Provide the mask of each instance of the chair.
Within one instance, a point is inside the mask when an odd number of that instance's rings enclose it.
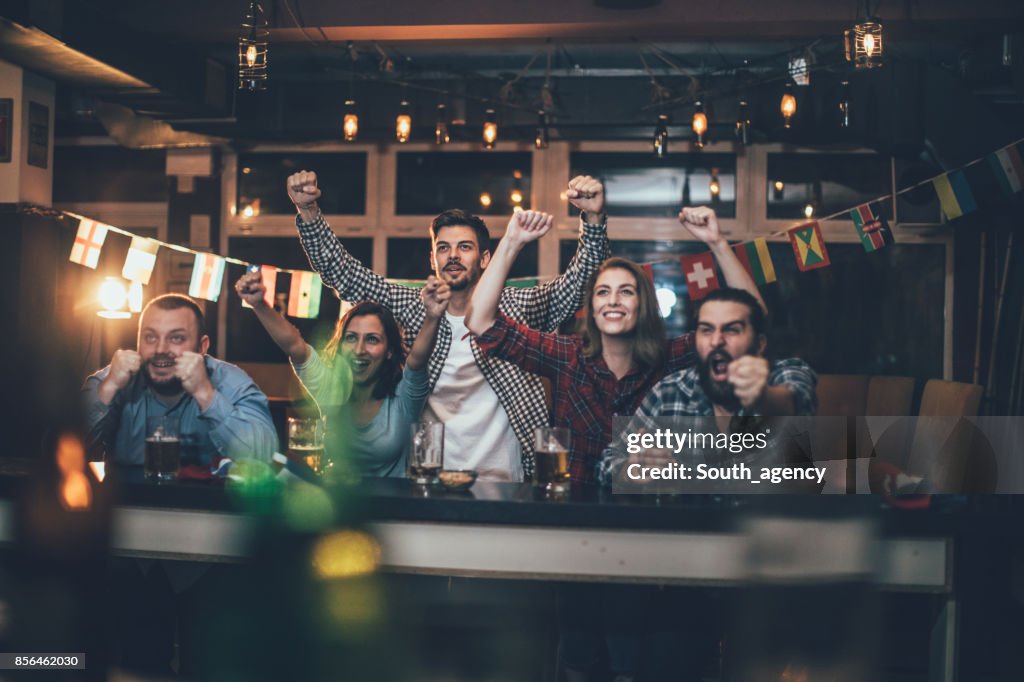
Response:
[[[996,480],[996,459],[992,448],[976,425],[964,417],[974,417],[978,415],[983,390],[981,386],[933,379],[927,382],[922,398],[907,470],[913,473],[926,476],[939,491],[950,493],[986,493],[994,491]]]
[[[823,374],[818,376],[817,391],[818,405],[817,416],[863,416],[868,390],[868,377],[863,375],[851,375]]]

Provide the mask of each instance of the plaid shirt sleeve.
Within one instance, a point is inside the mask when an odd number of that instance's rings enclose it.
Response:
[[[541,332],[513,320],[499,311],[493,325],[481,335],[476,338],[477,345],[481,351],[488,355],[500,358],[534,374],[553,378],[566,368],[575,365],[577,354],[576,344],[568,337],[548,332]]]
[[[697,360],[695,341],[695,335],[692,331],[668,340],[668,349],[667,368],[665,374],[673,373],[690,367],[696,364]]]
[[[630,455],[627,450],[626,435],[637,433],[643,429],[652,434],[657,428],[653,417],[662,415],[663,411],[661,390],[665,383],[659,382],[644,399],[623,430],[613,435],[612,443],[605,448],[596,469],[596,475],[599,483],[603,486],[611,486],[629,460]]]
[[[565,319],[573,315],[582,303],[584,289],[590,277],[610,254],[610,249],[606,224],[593,224],[583,222],[581,217],[579,244],[575,255],[563,274],[547,283],[535,287],[525,288],[506,287],[503,292],[502,308],[516,320],[541,331],[554,331]]]
[[[334,289],[342,300],[353,302],[367,300],[376,302],[389,308],[408,333],[415,334],[422,322],[422,307],[418,290],[388,283],[385,278],[366,267],[348,252],[331,229],[321,213],[312,222],[304,223],[297,215],[296,222],[301,243],[313,268],[320,274],[323,282]]]
[[[768,385],[773,386],[784,386],[790,389],[793,395],[796,416],[812,416],[816,414],[817,406],[816,385],[817,379],[816,374],[805,361],[795,358],[791,358],[774,363],[768,378]]]

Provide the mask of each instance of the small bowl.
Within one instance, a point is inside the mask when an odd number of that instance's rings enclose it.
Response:
[[[477,471],[473,470],[443,470],[438,473],[438,478],[441,483],[446,489],[456,491],[469,489],[474,483],[478,475]]]

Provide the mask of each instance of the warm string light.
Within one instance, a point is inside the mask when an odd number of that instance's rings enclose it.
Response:
[[[482,131],[482,139],[484,148],[489,150],[494,149],[498,135],[498,126],[496,118],[496,112],[492,109],[487,109],[485,113],[485,120]]]
[[[711,200],[713,204],[717,203],[720,199],[721,187],[720,181],[718,175],[718,168],[712,168],[711,173],[711,177],[709,185],[709,191],[711,195]]]
[[[350,99],[345,101],[345,111],[343,119],[343,132],[345,141],[351,142],[356,140],[358,134],[359,122],[355,107],[356,107],[356,101]]]
[[[523,203],[524,196],[521,187],[522,173],[519,169],[513,171],[513,187],[510,193],[510,200],[514,206],[519,206]]]
[[[269,32],[265,15],[262,7],[258,2],[250,1],[248,12],[242,24],[242,33],[238,39],[238,90],[258,91],[265,90],[267,77]]]
[[[741,100],[739,104],[739,110],[736,123],[736,138],[744,145],[750,145],[750,130],[751,124],[748,103],[746,100]]]
[[[445,104],[437,104],[437,117],[435,125],[435,141],[437,145],[444,145],[450,142],[449,124],[448,119],[447,109]]]
[[[411,135],[412,123],[411,115],[409,109],[409,103],[404,100],[400,103],[399,112],[396,118],[396,139],[398,143],[405,143],[409,141]]]
[[[784,198],[784,193],[785,185],[782,180],[776,180],[773,185],[773,200],[778,201],[782,201]]]
[[[545,111],[541,110],[538,113],[538,122],[535,135],[534,145],[536,149],[547,149],[549,145],[549,135],[547,115]]]
[[[698,149],[703,149],[705,145],[705,135],[708,129],[708,119],[702,102],[697,101],[695,110],[692,121],[692,128],[695,135],[695,144]]]
[[[667,114],[659,114],[657,124],[655,129],[652,143],[655,155],[659,158],[664,158],[668,151],[668,142],[669,136],[667,127],[669,122],[669,118]]]
[[[850,127],[850,114],[849,91],[849,82],[843,79],[841,86],[841,91],[839,105],[839,112],[840,116],[839,121],[840,128],[847,129]]]
[[[486,192],[480,194],[479,199],[480,203],[483,208],[489,208],[492,203],[492,198],[490,194]]]
[[[795,95],[793,93],[793,88],[791,83],[787,83],[785,91],[780,102],[780,108],[783,118],[784,128],[789,129],[792,124],[792,119],[796,112],[797,106]]]

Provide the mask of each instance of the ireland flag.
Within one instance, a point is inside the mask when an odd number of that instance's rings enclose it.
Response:
[[[315,272],[292,272],[287,312],[288,316],[303,318],[315,318],[319,315],[322,282],[320,277]]]

